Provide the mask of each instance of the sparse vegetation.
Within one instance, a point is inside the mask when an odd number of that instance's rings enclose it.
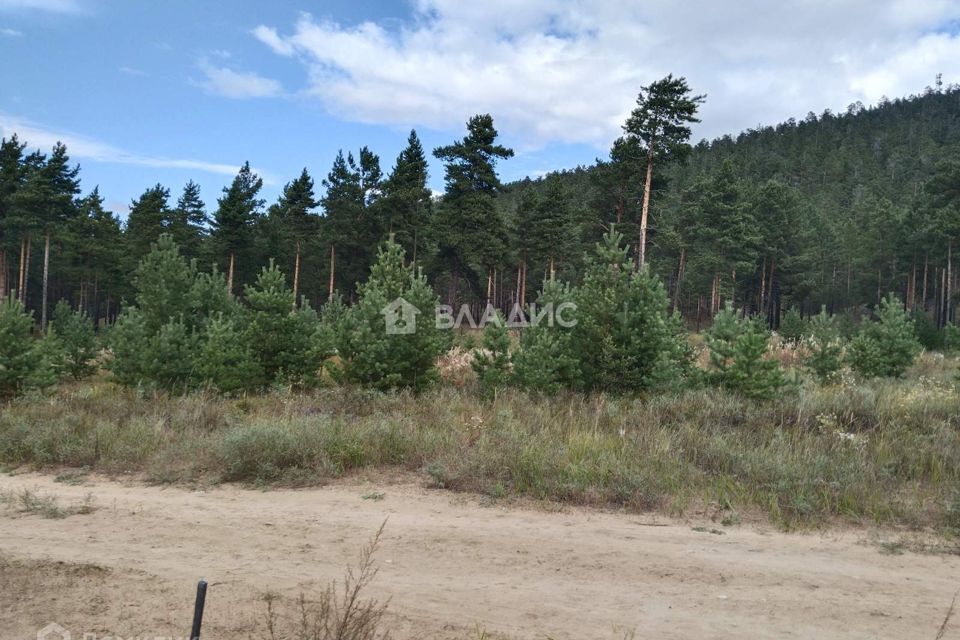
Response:
[[[854,382],[848,374],[826,386],[804,383],[794,393],[762,403],[712,388],[658,395],[647,399],[568,393],[542,398],[509,388],[488,402],[469,390],[445,385],[423,393],[366,391],[348,386],[299,393],[284,391],[234,399],[201,392],[179,396],[144,393],[103,382],[77,383],[59,388],[52,398],[17,400],[0,415],[0,462],[41,468],[66,466],[107,473],[142,472],[152,482],[177,483],[232,481],[256,484],[304,485],[371,467],[395,467],[419,473],[437,486],[498,497],[523,496],[572,503],[678,514],[707,507],[717,510],[719,519],[761,512],[783,527],[808,526],[839,520],[955,530],[960,477],[960,397],[952,378],[957,361],[926,355],[904,379]]]
[[[21,514],[33,514],[50,519],[61,519],[72,515],[92,513],[95,509],[94,503],[96,498],[89,492],[80,503],[63,507],[55,495],[43,494],[35,490],[25,488],[19,491],[12,491],[0,492],[0,503],[4,504],[8,509]]]
[[[289,638],[313,640],[386,640],[389,636],[383,620],[388,604],[365,598],[365,590],[376,577],[378,570],[374,563],[374,555],[381,541],[386,521],[361,552],[357,566],[348,568],[340,586],[334,581],[317,594],[310,597],[302,592],[291,610],[283,610],[280,598],[272,592],[264,595],[266,640],[285,640]]]

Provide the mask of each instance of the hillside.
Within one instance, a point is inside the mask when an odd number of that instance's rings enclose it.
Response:
[[[824,304],[836,311],[876,303],[878,296],[891,291],[931,310],[937,308],[948,246],[929,211],[924,186],[942,161],[957,158],[960,151],[960,89],[951,87],[872,106],[851,105],[844,114],[823,113],[696,144],[686,158],[675,160],[655,177],[651,218],[652,266],[676,295],[677,274],[682,270],[678,304],[688,316],[695,315],[698,303],[707,311],[712,296],[755,311],[763,299],[765,311],[795,306],[809,313]],[[602,226],[621,218],[620,229],[635,243],[643,170],[641,159],[615,146],[609,157],[595,165],[510,184],[500,204],[520,227],[532,199],[561,192],[581,222],[577,240],[587,246],[601,233]]]

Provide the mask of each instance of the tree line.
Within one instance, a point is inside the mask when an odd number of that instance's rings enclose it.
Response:
[[[338,153],[319,187],[306,167],[269,206],[261,196],[262,181],[246,162],[210,206],[192,181],[178,194],[158,183],[133,200],[125,222],[107,210],[98,189],[82,194],[79,167],[71,163],[66,146],[31,153],[17,135],[0,142],[0,296],[15,295],[44,327],[52,301],[65,299],[100,323],[113,321],[134,297],[133,273],[163,233],[170,236],[186,259],[225,274],[227,293],[241,298],[271,259],[284,275],[297,306],[306,302],[318,307],[339,292],[347,304],[354,302],[381,243],[391,236],[402,249],[405,260],[426,276],[446,303],[492,304],[503,310],[530,302],[547,281],[581,282],[588,271],[583,258],[611,228],[625,235],[634,269],[646,269],[663,281],[672,309],[680,311],[689,324],[706,323],[729,303],[744,315],[761,317],[775,328],[790,308],[810,317],[825,306],[830,314],[877,306],[889,291],[942,327],[954,320],[958,281],[953,251],[960,234],[960,89],[939,84],[920,95],[864,107],[853,104],[844,114],[823,113],[690,146],[690,128],[705,97],[694,94],[684,79],[670,76],[644,87],[609,156],[592,166],[504,185],[496,168],[514,152],[500,143],[491,115],[470,118],[465,136],[432,152],[443,164],[445,191],[437,197],[428,189],[428,157],[414,130],[388,172],[370,148]]]

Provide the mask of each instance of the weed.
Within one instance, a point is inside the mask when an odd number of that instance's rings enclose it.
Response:
[[[380,544],[386,523],[384,522],[368,544],[362,549],[357,567],[349,567],[341,583],[331,582],[324,590],[310,598],[306,594],[301,593],[291,611],[282,612],[280,605],[280,597],[270,591],[263,596],[266,608],[265,618],[266,638],[270,640],[281,640],[287,638],[298,638],[314,640],[373,640],[386,639],[388,634],[383,625],[383,620],[388,604],[365,598],[363,592],[376,577],[378,570],[374,563],[374,555]]]

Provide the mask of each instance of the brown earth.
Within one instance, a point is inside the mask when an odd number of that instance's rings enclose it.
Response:
[[[227,486],[197,492],[88,477],[82,485],[60,484],[47,475],[0,476],[0,490],[8,494],[26,489],[55,497],[64,509],[80,503],[89,492],[95,497],[95,511],[54,520],[0,505],[0,639],[36,638],[36,630],[54,620],[71,631],[76,640],[87,634],[145,638],[187,636],[197,579],[210,581],[203,638],[263,638],[264,592],[280,594],[286,603],[339,577],[385,518],[388,522],[377,558],[381,569],[367,595],[390,600],[387,621],[394,638],[477,638],[481,628],[493,637],[542,638],[621,638],[632,629],[641,638],[936,638],[960,582],[960,556],[883,552],[862,529],[789,535],[748,525],[720,529],[714,524],[567,508],[552,512],[543,508],[508,506],[404,483],[350,481],[315,489],[256,491]],[[953,618],[942,637],[960,639],[960,619]]]

